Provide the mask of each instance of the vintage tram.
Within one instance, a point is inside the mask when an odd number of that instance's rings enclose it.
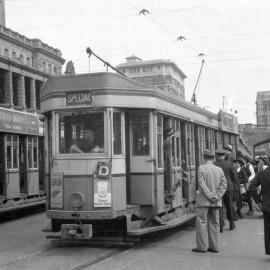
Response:
[[[44,211],[46,202],[45,187],[44,156],[43,146],[44,142],[43,129],[43,125],[38,114],[36,113],[17,111],[7,108],[0,108],[0,215],[1,219],[18,214],[25,213],[31,209],[39,209]]]
[[[217,115],[156,88],[140,84],[116,73],[98,73],[58,76],[50,78],[47,82],[41,97],[41,106],[45,119],[45,137],[47,197],[47,215],[51,222],[51,227],[45,232],[56,233],[62,239],[89,239],[93,236],[139,236],[180,225],[196,217],[193,210],[196,191],[196,167],[203,162],[202,152],[205,148],[212,149],[222,148],[228,144],[232,145],[234,152],[238,150],[239,138],[237,130],[237,119],[232,115],[222,112]]]

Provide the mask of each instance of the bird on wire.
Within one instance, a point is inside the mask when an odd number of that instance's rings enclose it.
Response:
[[[187,39],[183,36],[179,36],[177,39],[177,41],[182,41]]]
[[[139,15],[145,15],[146,17],[146,14],[150,14],[150,12],[146,9],[142,9],[141,11],[140,9]]]
[[[203,53],[201,53],[197,56],[200,57],[207,56]]]

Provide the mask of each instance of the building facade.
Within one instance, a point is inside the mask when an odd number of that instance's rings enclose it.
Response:
[[[184,80],[186,76],[176,64],[170,60],[159,59],[157,60],[144,61],[138,57],[133,55],[126,58],[126,63],[122,63],[117,66],[119,70],[130,78],[135,80],[141,83],[150,85],[155,86],[166,92],[170,95],[174,96],[184,101],[185,97],[185,93]]]
[[[258,91],[256,99],[256,115],[257,123],[256,125],[248,123],[249,124],[243,124],[239,125],[239,131],[243,139],[249,147],[253,152],[253,146],[258,143],[265,141],[270,138],[270,91]],[[266,155],[270,156],[270,143],[264,143],[256,147],[254,152],[255,156]]]
[[[44,181],[43,158],[44,154],[42,125],[39,112],[40,108],[40,94],[48,77],[61,74],[62,72],[62,66],[65,61],[62,57],[61,51],[48,45],[37,39],[30,39],[4,26],[5,21],[2,17],[0,28],[0,205],[9,200],[16,202],[21,199],[34,198],[44,191]],[[4,1],[0,1],[1,7],[4,7]],[[0,14],[4,14],[3,9]]]

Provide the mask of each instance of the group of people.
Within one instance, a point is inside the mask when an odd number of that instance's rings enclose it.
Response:
[[[195,206],[197,211],[196,226],[196,247],[191,251],[196,252],[219,252],[219,239],[225,225],[225,221],[224,214],[226,209],[226,216],[229,222],[229,230],[235,230],[235,221],[243,217],[242,209],[244,203],[248,205],[248,210],[247,215],[253,215],[253,208],[254,202],[263,213],[264,223],[265,251],[267,255],[270,255],[270,175],[269,160],[265,157],[259,157],[257,164],[253,164],[248,156],[240,156],[236,159],[232,149],[232,145],[228,145],[225,150],[219,150],[213,151],[205,149],[204,154],[205,164],[199,166],[198,171],[198,187]]]

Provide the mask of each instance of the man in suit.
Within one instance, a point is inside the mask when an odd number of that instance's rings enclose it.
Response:
[[[221,199],[226,190],[226,181],[225,176],[222,170],[213,163],[215,155],[213,151],[205,150],[204,155],[205,164],[199,166],[198,171],[198,191],[197,191],[195,208],[197,209],[198,214],[196,218],[196,248],[192,249],[193,252],[201,252],[205,253],[206,251],[213,252],[219,252],[219,238],[220,234],[219,229],[219,208],[222,206]]]
[[[260,185],[261,185],[262,201],[262,209],[264,221],[264,231],[265,249],[265,253],[270,256],[270,169],[268,166],[267,168],[263,170],[258,172],[254,179],[251,181],[250,186],[250,190],[254,189]]]
[[[230,145],[228,145],[224,148],[227,149],[227,153],[225,153],[225,160],[230,162],[232,163],[235,159],[236,158],[234,153],[233,152],[233,147]]]
[[[233,190],[233,186],[237,181],[236,171],[235,171],[233,166],[231,162],[227,161],[225,161],[225,157],[226,153],[224,150],[216,150],[216,162],[215,164],[222,169],[225,175],[227,182],[227,190],[224,195],[222,201],[226,209],[227,217],[229,221],[230,225],[230,230],[234,230],[235,226],[234,221],[235,213],[233,205],[232,196]],[[221,207],[220,212],[220,232],[223,232],[223,228],[225,224],[223,216],[223,212]]]

